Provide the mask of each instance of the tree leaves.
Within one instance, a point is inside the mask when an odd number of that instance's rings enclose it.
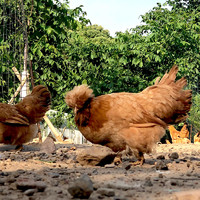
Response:
[[[196,94],[198,95],[194,95],[193,98],[193,105],[190,111],[189,118],[188,116],[188,120],[193,126],[193,127],[197,133],[200,129],[200,123],[199,125],[200,117],[200,94]]]

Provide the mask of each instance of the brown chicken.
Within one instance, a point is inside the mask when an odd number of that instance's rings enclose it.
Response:
[[[200,132],[198,132],[198,133],[194,135],[194,144],[200,144]]]
[[[32,93],[24,98],[24,99],[15,105],[0,103],[0,143],[8,144],[17,145],[16,149],[21,149],[23,144],[32,140],[37,134],[38,129],[36,123],[40,122],[45,114],[49,109],[51,101],[50,100],[50,93],[46,87],[41,85],[37,85],[39,86],[34,87]]]
[[[179,138],[179,131],[177,131],[173,125],[171,125],[168,127],[172,141],[172,143],[176,143],[173,141],[177,140],[178,136]]]
[[[173,66],[169,73],[165,74],[162,79],[158,77],[154,85],[146,88],[146,89],[139,93],[128,93],[124,92],[120,93],[115,93],[94,97],[93,90],[86,85],[77,86],[66,94],[65,100],[68,106],[74,109],[76,126],[85,137],[88,140],[93,143],[104,145],[111,148],[113,151],[118,152],[130,148],[137,158],[139,160],[134,164],[143,164],[144,160],[144,153],[150,153],[154,144],[159,141],[164,134],[169,124],[176,124],[186,119],[191,106],[191,100],[192,94],[190,90],[183,90],[183,88],[188,83],[184,77],[177,81],[175,81],[178,70],[178,66]]]
[[[179,131],[177,131],[173,125],[170,125],[168,128],[170,132],[170,135],[172,139],[172,143],[179,143],[186,144],[191,143],[189,139],[188,140],[189,134],[189,132],[187,128],[187,124],[185,122],[181,130]]]

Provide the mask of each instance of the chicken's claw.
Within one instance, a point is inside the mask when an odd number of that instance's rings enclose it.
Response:
[[[113,159],[115,160],[113,161],[115,165],[123,164],[122,163],[122,161],[121,156],[117,156]]]
[[[19,152],[24,149],[23,145],[17,145],[14,151],[17,152]]]
[[[137,166],[138,165],[142,166],[144,164],[144,160],[139,160],[137,161],[132,163],[133,166]]]
[[[23,148],[23,145],[18,145],[15,147],[16,148],[9,151],[11,152],[15,152],[13,153],[20,152],[22,149],[23,151],[24,146]]]
[[[145,162],[144,155],[142,152],[138,152],[138,154],[136,154],[136,157],[139,159],[137,161],[132,163],[133,166],[137,166],[138,165],[142,166],[144,163]]]

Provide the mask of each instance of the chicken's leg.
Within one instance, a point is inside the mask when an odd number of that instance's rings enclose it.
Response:
[[[19,151],[23,150],[24,146],[23,148],[23,145],[18,145],[14,148],[16,149],[10,150],[10,152],[21,152]]]
[[[15,151],[18,152],[22,150],[23,150],[23,145],[18,145],[15,147]]]
[[[122,157],[125,156],[129,156],[133,155],[133,152],[129,146],[126,146],[126,149],[117,153],[116,158],[115,156],[113,163],[114,161],[115,166],[116,165],[122,164]]]
[[[137,152],[139,153],[135,153],[135,155],[138,160],[137,161],[132,163],[133,166],[140,165],[141,167],[144,163],[145,162],[144,155],[142,152]]]
[[[119,151],[114,159],[114,161],[113,161],[115,165],[118,165],[122,163],[122,153],[120,152]]]

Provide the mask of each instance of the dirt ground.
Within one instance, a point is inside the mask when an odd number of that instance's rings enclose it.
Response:
[[[25,146],[23,151],[19,152],[12,152],[13,146],[3,145],[0,146],[0,199],[11,200],[11,199],[32,200],[49,200],[74,199],[68,191],[69,185],[82,175],[85,174],[91,179],[93,186],[93,191],[88,199],[94,200],[99,199],[126,200],[142,200],[140,199],[157,200],[178,199],[176,194],[182,191],[187,191],[200,189],[200,144],[156,144],[155,152],[150,155],[145,155],[146,163],[142,166],[130,166],[130,158],[124,159],[122,164],[117,166],[113,164],[108,164],[103,167],[97,166],[81,166],[76,159],[76,153],[78,149],[85,148],[89,145],[60,144],[56,144],[56,152],[49,154],[40,152],[39,144],[30,144]]]

